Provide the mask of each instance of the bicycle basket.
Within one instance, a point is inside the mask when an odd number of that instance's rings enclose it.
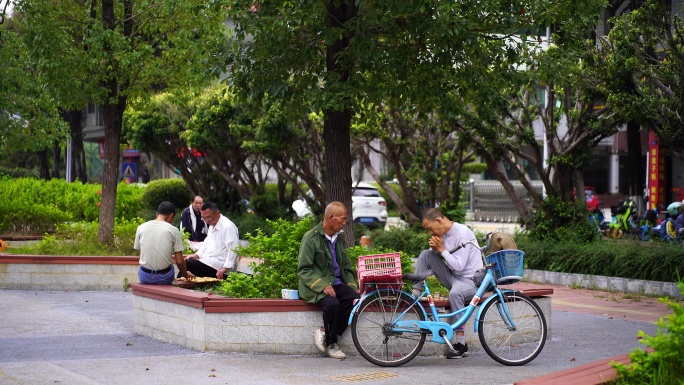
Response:
[[[494,263],[492,271],[496,280],[497,284],[508,285],[519,281],[522,279],[523,271],[523,260],[524,252],[517,250],[502,250],[486,256],[485,260],[488,265]]]
[[[399,283],[396,285],[386,285],[392,288],[399,290],[402,285],[402,274],[400,258],[400,253],[391,253],[387,254],[380,254],[364,256],[359,256],[357,263],[357,271],[359,282],[359,287],[363,290],[365,284],[374,283]]]

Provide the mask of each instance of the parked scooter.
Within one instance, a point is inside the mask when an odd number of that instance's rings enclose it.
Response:
[[[653,235],[653,230],[657,224],[657,210],[653,209],[654,210],[647,210],[644,214],[640,220],[640,224],[638,236],[641,241],[649,241]]]
[[[615,223],[609,223],[605,233],[609,238],[622,238],[625,233],[639,234],[640,228],[638,223],[636,210],[634,203],[631,199],[623,200],[618,206],[611,206],[611,215],[616,218]]]
[[[608,227],[609,223],[605,221],[605,216],[604,218],[603,212],[601,208],[596,208],[590,212],[589,217],[589,222],[596,228],[597,232],[602,233],[600,234],[605,234],[606,230]]]

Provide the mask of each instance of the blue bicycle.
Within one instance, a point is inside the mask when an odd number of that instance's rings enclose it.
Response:
[[[502,364],[512,366],[524,365],[536,358],[543,349],[547,335],[547,324],[544,314],[536,302],[527,296],[515,290],[498,288],[497,284],[506,285],[522,280],[522,250],[503,250],[485,256],[486,246],[481,249],[475,240],[458,247],[477,247],[482,254],[485,264],[484,276],[475,295],[462,310],[446,314],[438,314],[429,286],[425,282],[423,292],[417,298],[401,289],[403,282],[393,284],[383,283],[364,283],[364,295],[356,304],[350,316],[351,331],[354,344],[361,355],[373,364],[385,367],[396,367],[411,361],[421,350],[428,335],[432,335],[431,342],[446,344],[453,349],[451,342],[455,330],[465,324],[472,315],[476,313],[474,327],[483,348],[493,359]],[[423,281],[428,277],[415,274],[405,274],[403,278],[415,281]],[[428,313],[419,300],[426,296],[430,311]],[[459,318],[454,324],[441,321],[459,314]],[[487,291],[493,292],[485,298]]]

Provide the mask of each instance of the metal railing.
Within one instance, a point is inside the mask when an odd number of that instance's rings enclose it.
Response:
[[[465,191],[464,200],[471,216],[472,220],[490,222],[500,222],[513,223],[517,221],[519,215],[510,198],[506,193],[502,185],[497,181],[471,181],[460,184]],[[527,192],[520,182],[512,182],[516,194],[524,200],[527,206],[531,203]],[[538,181],[533,181],[532,184],[540,195],[542,192],[542,183]]]

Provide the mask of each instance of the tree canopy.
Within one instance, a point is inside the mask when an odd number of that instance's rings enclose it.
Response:
[[[100,208],[99,240],[106,245],[111,241],[115,209],[116,185],[119,180],[119,162],[122,116],[129,99],[149,96],[152,92],[169,87],[191,87],[216,77],[224,69],[219,53],[223,51],[227,34],[223,22],[226,12],[221,2],[209,2],[198,0],[171,2],[120,0],[47,2],[39,0],[16,0],[14,12],[22,15],[21,28],[30,63],[45,80],[44,86],[51,89],[59,106],[81,108],[88,102],[102,104],[105,124],[105,158],[102,201]]]

